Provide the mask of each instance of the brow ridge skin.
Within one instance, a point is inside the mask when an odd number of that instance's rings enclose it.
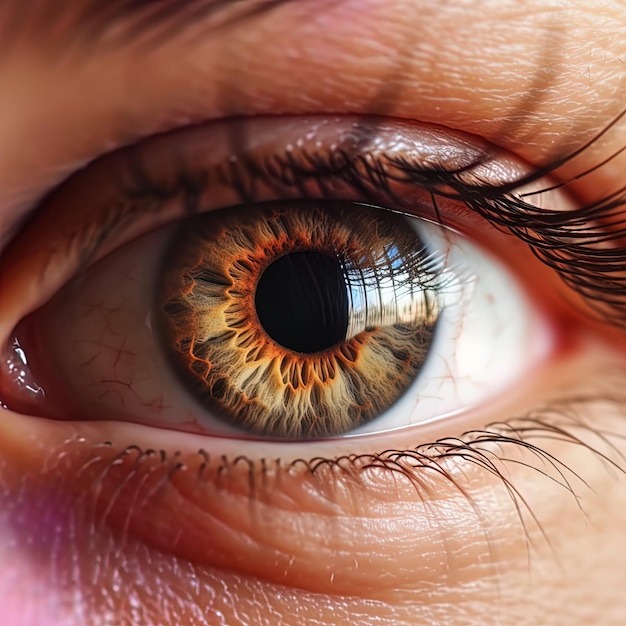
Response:
[[[254,20],[297,0],[183,0],[110,0],[103,2],[96,0],[64,0],[63,10],[59,12],[57,0],[32,0],[28,2],[9,0],[0,9],[0,48],[6,55],[23,35],[35,31],[38,37],[43,36],[59,58],[66,49],[78,47],[82,53],[112,52],[133,44],[146,44],[146,52],[150,47],[158,48],[185,34],[189,29],[197,30],[200,24],[203,37],[212,31],[228,28],[253,28]],[[335,4],[344,0],[322,0],[317,3],[317,11],[324,5]]]

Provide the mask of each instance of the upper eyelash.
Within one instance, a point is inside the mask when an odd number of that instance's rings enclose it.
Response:
[[[556,271],[566,284],[583,297],[602,319],[621,329],[626,328],[626,243],[626,215],[623,210],[626,205],[626,184],[603,197],[578,208],[566,211],[535,206],[527,198],[564,187],[597,171],[626,150],[626,144],[600,163],[572,176],[568,180],[536,191],[516,194],[514,190],[552,172],[581,154],[626,116],[626,109],[597,135],[576,151],[537,170],[500,195],[480,197],[480,192],[473,197],[462,198],[466,205],[491,222],[513,234],[526,243],[542,262]]]
[[[541,261],[556,272],[567,285],[582,296],[603,321],[619,328],[626,328],[626,244],[620,243],[626,240],[626,216],[620,215],[626,204],[626,185],[602,198],[576,209],[567,211],[540,207],[529,202],[529,197],[561,188],[592,173],[626,150],[626,145],[600,163],[561,182],[531,193],[515,192],[553,172],[582,154],[626,116],[626,108],[598,133],[576,150],[534,169],[519,179],[501,184],[492,184],[471,175],[478,167],[495,159],[498,154],[490,153],[462,168],[447,170],[441,167],[428,167],[401,157],[374,157],[366,151],[341,150],[325,154],[300,152],[297,160],[289,151],[262,162],[239,154],[246,138],[238,133],[231,140],[239,159],[221,170],[219,182],[231,184],[244,204],[255,203],[255,187],[259,182],[284,189],[288,186],[298,189],[304,199],[308,197],[307,184],[314,183],[324,197],[332,198],[332,184],[341,181],[365,197],[382,195],[390,201],[389,209],[411,214],[401,195],[393,191],[391,183],[417,185],[430,192],[435,213],[441,222],[436,197],[452,198],[461,202],[499,229],[509,233],[524,241]],[[181,195],[187,215],[195,215],[200,209],[198,203],[201,193],[211,182],[206,171],[179,170],[173,185],[165,188],[148,176],[136,159],[131,165],[133,169],[132,184],[126,183],[124,191],[133,200],[152,198],[158,202]],[[375,121],[364,137],[365,142],[374,138],[377,127]],[[110,228],[117,226],[113,219]]]

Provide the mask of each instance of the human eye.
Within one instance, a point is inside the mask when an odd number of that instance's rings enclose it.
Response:
[[[547,599],[527,576],[529,566],[554,592],[558,560],[573,556],[560,542],[563,511],[573,520],[565,543],[592,547],[606,581],[615,573],[592,532],[584,533],[580,508],[611,531],[623,494],[607,468],[620,472],[623,293],[620,282],[622,186],[615,170],[623,140],[619,103],[596,130],[559,135],[558,156],[524,153],[523,139],[490,143],[479,138],[481,125],[454,131],[451,114],[424,122],[381,103],[381,111],[346,112],[321,85],[319,101],[276,98],[270,110],[263,110],[273,90],[261,81],[248,118],[206,122],[201,115],[166,113],[166,103],[145,127],[190,126],[150,139],[140,138],[92,163],[51,192],[42,185],[32,218],[21,225],[8,213],[2,261],[2,337],[12,370],[26,359],[36,382],[23,394],[3,372],[2,477],[7,540],[0,554],[36,588],[52,583],[44,597],[58,623],[294,623],[313,619],[330,623],[462,623],[462,614],[486,623],[547,622]],[[430,361],[439,336],[453,335],[445,366],[455,367],[455,350],[471,339],[500,354],[496,373],[483,366],[468,377],[480,381],[466,405],[455,404],[464,377],[453,371],[440,376],[452,384],[428,413],[375,412],[370,435],[351,430],[285,433],[240,427],[231,433],[224,415],[206,425],[206,407],[193,400],[193,427],[178,426],[179,407],[130,414],[105,393],[107,368],[87,373],[86,362],[97,362],[104,351],[63,350],[91,332],[103,337],[107,323],[80,326],[80,307],[121,297],[111,310],[138,309],[153,316],[155,284],[190,259],[182,253],[207,242],[206,232],[243,223],[263,228],[287,205],[281,221],[310,219],[304,233],[332,216],[335,230],[365,217],[382,230],[395,223],[393,243],[410,238],[405,255],[419,255],[415,294],[433,293],[429,313],[454,307],[445,299],[458,297],[467,311],[486,320],[473,326],[461,316],[434,330],[428,353],[408,382],[431,378]],[[172,328],[126,351],[153,362],[171,349]],[[127,264],[128,284],[154,283],[130,301],[115,290],[114,276]],[[43,608],[23,591],[29,609],[9,604],[9,623],[20,624]],[[180,390],[186,378],[165,368],[145,384]],[[300,3],[260,23],[268,28],[293,12],[299,29],[314,12],[297,13]],[[127,315],[121,339],[133,340],[146,315]],[[306,125],[323,124],[332,130],[306,147]],[[128,403],[137,359],[123,364]],[[509,584],[524,590],[510,602],[497,596]],[[496,326],[514,343],[493,343]],[[34,567],[38,553],[50,567],[43,573]],[[5,196],[19,206],[19,184]],[[471,298],[477,293],[493,306],[480,308]],[[566,597],[583,582],[570,576]],[[539,599],[537,608],[528,609],[524,593]],[[597,197],[589,181],[605,181]],[[112,346],[123,361],[127,345]],[[581,623],[582,612],[561,607]],[[358,250],[376,249],[376,241],[361,244]],[[17,597],[10,576],[2,584]],[[294,93],[303,84],[291,73]],[[593,489],[603,496],[585,503]],[[264,39],[270,58],[276,49]],[[95,407],[99,391],[107,400]],[[231,115],[241,106],[234,96]],[[435,23],[447,23],[445,10]]]
[[[338,119],[300,117],[295,119],[259,119],[246,123],[246,147],[233,154],[231,137],[240,130],[240,121],[219,122],[148,142],[95,163],[54,194],[5,255],[6,319],[10,318],[10,301],[19,302],[21,322],[6,348],[5,404],[18,412],[65,418],[117,419],[203,433],[310,439],[383,431],[436,420],[495,396],[546,355],[547,326],[514,279],[503,253],[487,255],[500,238],[444,187],[454,185],[462,196],[475,192],[477,186],[458,177],[448,152],[457,151],[464,165],[483,155],[468,155],[468,137],[388,120],[347,117]],[[21,290],[27,275],[47,275],[33,303],[20,302],[11,292]],[[492,166],[477,163],[470,177],[499,177],[506,167],[526,168],[500,156]],[[94,212],[78,210],[96,184],[100,199]],[[438,195],[437,204],[413,178],[431,176],[431,192]],[[471,244],[471,232],[482,225],[483,249]],[[78,264],[86,268],[52,298]],[[36,309],[50,299],[50,303],[28,317],[23,308]],[[166,224],[144,237],[155,221]],[[136,239],[116,250],[131,232]],[[396,147],[399,135],[410,148]],[[102,249],[114,251],[98,262]]]

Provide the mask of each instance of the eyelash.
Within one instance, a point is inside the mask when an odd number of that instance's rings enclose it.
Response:
[[[556,271],[570,286],[593,302],[604,303],[600,311],[605,322],[620,326],[626,323],[626,277],[610,275],[606,268],[616,273],[620,263],[626,263],[626,248],[592,248],[598,239],[607,235],[606,223],[626,201],[623,190],[571,212],[544,209],[531,204],[514,192],[559,168],[579,154],[581,149],[506,185],[489,185],[472,176],[478,168],[498,156],[494,153],[460,169],[448,171],[387,157],[368,159],[367,154],[338,151],[324,159],[317,155],[303,155],[310,167],[302,167],[289,151],[269,163],[242,158],[223,176],[230,181],[243,204],[254,203],[254,182],[293,187],[306,197],[306,183],[315,182],[322,195],[332,197],[333,183],[345,183],[366,198],[383,196],[400,212],[410,213],[401,196],[393,191],[391,183],[417,185],[430,192],[435,216],[441,222],[436,198],[453,198],[495,226],[524,240],[544,263]],[[530,452],[541,463],[528,465],[577,497],[568,475],[583,481],[574,471],[529,440],[557,437],[574,445],[583,445],[600,459],[623,471],[610,454],[583,441],[574,431],[579,428],[598,436],[598,432],[574,418],[579,407],[602,396],[556,402],[530,415],[465,433],[457,439],[443,439],[406,450],[387,450],[376,454],[293,461],[288,465],[266,459],[256,460],[245,457],[211,459],[200,450],[199,479],[211,469],[221,476],[240,463],[247,465],[251,500],[259,495],[269,473],[299,470],[314,476],[332,479],[341,476],[367,490],[365,476],[371,468],[380,468],[408,481],[419,493],[424,487],[422,477],[434,472],[463,490],[446,468],[446,462],[456,459],[476,465],[500,479],[510,495],[524,530],[528,521],[525,511],[540,529],[540,523],[504,471],[505,464],[519,462],[507,457],[501,446],[512,444]],[[158,207],[169,199],[180,197],[188,215],[199,212],[198,197],[211,182],[203,172],[179,170],[174,186],[166,188],[150,178],[137,160],[131,166],[134,173],[133,185],[123,185],[123,194],[131,201],[153,200]],[[115,459],[106,463],[102,473],[124,458],[134,455],[130,470],[141,475],[140,466],[158,461],[167,476],[186,469],[178,452],[143,450],[138,446],[131,446]],[[91,233],[82,255],[85,263],[112,231],[118,228],[125,216],[111,215],[95,234]],[[611,222],[611,237],[618,239],[626,235],[626,227],[620,222]],[[584,149],[599,139],[625,114],[625,110],[620,116],[585,145]],[[555,416],[565,419],[573,429],[557,426]],[[232,137],[233,146],[242,145],[244,137]],[[626,400],[611,398],[621,408]],[[390,167],[399,173],[395,177],[389,174]],[[588,267],[590,257],[597,265]],[[473,506],[471,495],[463,492]]]
[[[531,440],[554,440],[576,447],[582,446],[610,471],[626,474],[620,453],[611,441],[611,434],[599,432],[576,417],[584,406],[607,398],[594,393],[567,400],[557,401],[524,416],[490,424],[483,429],[468,431],[458,438],[446,438],[405,450],[388,449],[375,454],[353,454],[331,458],[296,459],[286,463],[279,458],[254,460],[242,455],[232,458],[221,456],[211,457],[201,448],[196,454],[183,457],[180,451],[146,449],[132,444],[119,453],[111,455],[113,444],[107,441],[87,452],[88,461],[78,471],[79,476],[85,472],[95,477],[86,493],[94,494],[91,507],[95,525],[104,524],[114,502],[104,502],[104,512],[98,513],[98,499],[106,476],[114,470],[120,487],[133,494],[133,506],[139,509],[150,507],[150,502],[176,475],[195,471],[198,487],[212,488],[211,499],[234,484],[252,506],[271,498],[272,491],[283,475],[311,477],[322,494],[344,486],[358,488],[364,496],[370,490],[374,496],[380,487],[378,475],[368,476],[371,471],[381,470],[392,477],[392,485],[403,480],[426,504],[433,487],[432,477],[449,483],[467,501],[483,525],[488,514],[455,477],[455,471],[447,467],[456,461],[476,466],[501,481],[515,510],[519,523],[527,538],[528,556],[538,547],[531,538],[534,530],[550,546],[550,538],[532,507],[509,476],[508,468],[521,464],[569,493],[584,515],[576,487],[588,486],[582,475]],[[506,445],[518,446],[537,460],[537,464],[506,455]],[[610,400],[625,417],[626,398],[614,398]],[[597,446],[582,440],[585,435],[597,438]],[[147,476],[156,487],[146,490],[144,482]],[[135,511],[129,510],[126,517],[131,518]],[[243,475],[237,469],[241,466],[246,469]]]
[[[491,225],[524,241],[541,261],[554,271],[598,313],[602,322],[621,328],[626,327],[626,276],[622,273],[626,260],[626,247],[597,246],[608,241],[619,243],[626,238],[626,220],[620,216],[620,209],[626,205],[626,185],[605,197],[574,210],[563,211],[533,205],[527,198],[561,188],[592,173],[626,150],[626,146],[613,154],[602,163],[552,187],[515,195],[516,191],[559,169],[591,147],[626,115],[625,109],[602,130],[576,151],[540,167],[516,181],[498,185],[483,182],[477,177],[471,183],[466,180],[481,166],[496,158],[498,154],[492,154],[456,170],[446,170],[440,167],[428,168],[421,164],[398,158],[336,150],[325,155],[301,152],[297,160],[290,150],[268,162],[259,162],[251,158],[238,159],[228,172],[222,172],[238,195],[243,205],[256,203],[254,186],[259,183],[296,189],[303,198],[307,197],[307,183],[315,183],[323,197],[332,197],[332,184],[345,183],[365,199],[384,197],[398,212],[413,215],[400,194],[392,192],[391,183],[423,188],[430,193],[435,217],[441,224],[442,220],[437,204],[437,197],[460,201],[471,211],[486,219]],[[171,188],[163,188],[142,171],[142,164],[137,160],[131,166],[135,174],[135,186],[123,189],[126,196],[131,201],[151,199],[158,204],[180,195],[187,215],[198,214],[198,198],[211,182],[205,172],[179,170],[176,183]],[[108,224],[99,231],[84,253],[87,258],[117,225],[118,216],[112,216]],[[233,146],[245,145],[245,137],[233,136]],[[363,136],[363,143],[375,138],[372,134]],[[390,168],[399,173],[390,174]]]

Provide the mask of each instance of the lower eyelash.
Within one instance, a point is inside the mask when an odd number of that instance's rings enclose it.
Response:
[[[541,441],[556,442],[586,449],[609,471],[626,474],[626,461],[611,441],[617,435],[599,431],[584,422],[579,413],[592,403],[609,401],[603,394],[590,394],[554,402],[520,417],[490,424],[483,429],[469,431],[457,438],[446,438],[403,450],[391,449],[372,454],[355,454],[331,458],[298,459],[288,462],[278,459],[252,459],[243,455],[235,457],[211,456],[204,450],[185,456],[179,451],[154,450],[132,445],[117,453],[112,441],[93,446],[77,476],[87,472],[95,477],[82,497],[91,511],[93,528],[103,528],[122,490],[132,490],[132,506],[126,511],[123,532],[125,537],[135,510],[159,507],[159,493],[179,474],[196,472],[196,488],[206,489],[206,498],[215,498],[222,491],[233,491],[249,500],[251,520],[256,518],[255,505],[270,501],[277,486],[285,476],[308,476],[324,500],[331,502],[337,490],[351,489],[356,498],[390,496],[389,488],[403,482],[414,490],[424,504],[437,495],[441,480],[450,485],[465,499],[475,514],[489,543],[489,511],[475,499],[463,483],[465,472],[476,467],[499,480],[508,494],[527,542],[529,557],[537,546],[534,538],[538,535],[550,546],[550,535],[543,529],[539,513],[534,510],[507,471],[520,465],[564,489],[576,502],[581,514],[586,515],[580,501],[580,489],[590,488],[583,475],[539,445]],[[116,473],[116,488],[105,503],[100,502],[104,482],[112,471]],[[612,397],[609,402],[626,418],[626,398]],[[524,453],[522,459],[515,458],[513,446]],[[428,519],[436,527],[438,519]],[[384,475],[392,482],[381,480]]]

